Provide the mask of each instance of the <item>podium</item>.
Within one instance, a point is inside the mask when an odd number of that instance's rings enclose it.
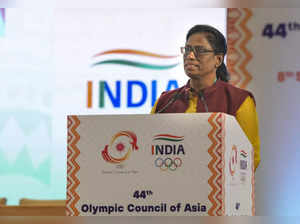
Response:
[[[68,116],[68,145],[67,168],[67,215],[72,216],[195,216],[255,215],[254,190],[254,167],[253,158],[254,154],[252,146],[234,117],[221,113],[196,113],[194,114],[163,114],[141,115],[90,115]]]

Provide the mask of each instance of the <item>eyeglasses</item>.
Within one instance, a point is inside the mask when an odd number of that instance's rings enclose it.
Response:
[[[216,51],[212,50],[203,49],[203,47],[199,46],[184,46],[186,47],[181,47],[181,53],[185,56],[186,56],[192,52],[193,52],[196,58],[197,58],[203,55],[209,53],[214,52]]]

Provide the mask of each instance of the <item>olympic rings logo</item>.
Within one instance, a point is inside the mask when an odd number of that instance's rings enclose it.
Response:
[[[159,157],[159,158],[156,159],[154,163],[155,163],[155,166],[160,168],[163,171],[165,171],[169,169],[169,170],[174,171],[179,167],[181,167],[182,163],[182,160],[178,157],[174,159],[168,157],[168,158],[163,159]]]

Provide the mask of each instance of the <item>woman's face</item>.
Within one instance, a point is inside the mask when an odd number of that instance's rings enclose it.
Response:
[[[213,51],[213,49],[210,44],[206,38],[204,33],[195,33],[189,37],[186,43],[186,47],[192,47],[190,51],[186,51],[184,58],[184,68],[186,75],[193,79],[198,79],[202,78],[207,75],[212,74],[216,74],[216,70],[218,66],[220,66],[223,60],[223,55],[216,55]],[[197,49],[193,48],[196,47]],[[188,49],[190,48],[185,48]]]

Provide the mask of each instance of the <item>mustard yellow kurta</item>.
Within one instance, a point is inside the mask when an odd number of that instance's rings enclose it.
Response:
[[[252,145],[254,149],[254,159],[255,171],[258,166],[260,162],[260,142],[259,133],[258,122],[258,118],[254,101],[253,100],[249,95],[244,101],[239,108],[236,113],[236,119],[248,138]],[[196,113],[197,109],[197,105],[198,97],[196,96],[191,95],[189,102],[189,106],[185,113]],[[154,114],[156,109],[156,106],[158,101],[156,101],[154,106],[151,111],[152,114]]]

